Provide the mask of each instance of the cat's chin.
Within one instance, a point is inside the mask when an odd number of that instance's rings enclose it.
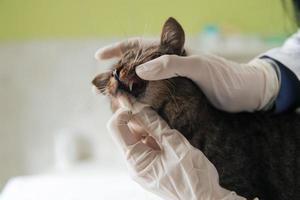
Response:
[[[127,109],[132,110],[133,106],[133,105],[136,101],[136,99],[130,95],[129,95],[126,93],[118,93],[116,97],[118,100],[119,106],[125,108],[129,108]]]

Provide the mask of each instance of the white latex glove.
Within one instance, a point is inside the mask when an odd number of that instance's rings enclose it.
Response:
[[[169,127],[165,121],[158,116],[158,114],[149,107],[143,104],[135,103],[131,109],[125,108],[120,108],[113,116],[108,124],[108,128],[116,142],[121,148],[127,159],[127,164],[134,179],[137,182],[146,189],[160,196],[165,199],[174,200],[244,200],[246,199],[239,196],[235,193],[222,188],[219,184],[219,178],[216,169],[213,165],[205,156],[201,151],[195,148],[176,130]],[[132,129],[135,125],[139,125],[148,135],[144,140]],[[157,145],[152,144],[157,142]]]
[[[115,57],[119,57],[122,56],[123,53],[127,51],[127,50],[136,46],[142,46],[146,47],[154,44],[158,44],[160,43],[156,40],[140,38],[141,37],[133,37],[135,38],[130,38],[127,40],[126,40],[109,45],[103,47],[97,50],[95,54],[95,57],[97,60],[108,59]]]
[[[214,55],[197,55],[184,57],[173,55],[165,55],[150,61],[136,68],[137,75],[146,80],[157,80],[180,76],[186,77],[194,81],[202,90],[210,101],[215,107],[228,112],[255,111],[268,109],[270,105],[277,95],[279,90],[279,81],[275,70],[270,63],[261,59],[255,59],[246,64],[239,64]],[[149,45],[149,42],[144,42],[140,39],[133,38],[116,44],[99,49],[95,56],[98,59],[106,59],[119,56],[134,44],[140,44]]]

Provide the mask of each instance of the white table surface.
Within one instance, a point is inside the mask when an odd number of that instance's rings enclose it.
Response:
[[[82,166],[71,170],[51,172],[39,175],[25,176],[12,178],[5,187],[0,197],[0,200],[103,200],[162,200],[155,195],[150,193],[131,180],[129,176],[125,170],[121,170],[97,167],[86,166]]]

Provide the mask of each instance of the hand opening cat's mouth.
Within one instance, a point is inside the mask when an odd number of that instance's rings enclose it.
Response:
[[[112,75],[117,82],[118,84],[118,89],[121,90],[125,91],[133,95],[134,96],[138,96],[142,91],[146,85],[146,82],[142,80],[135,74],[130,77],[126,77],[123,81],[122,78],[120,76],[120,71],[116,69],[115,69],[112,74]]]

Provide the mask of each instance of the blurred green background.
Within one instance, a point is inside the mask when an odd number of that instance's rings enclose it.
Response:
[[[215,24],[219,26],[224,30],[228,32],[237,32],[256,33],[264,35],[289,34],[294,31],[294,27],[291,23],[291,15],[286,14],[283,9],[281,0],[174,0],[170,1],[158,0],[48,0],[0,0],[0,40],[60,38],[112,37],[117,36],[125,37],[129,35],[154,34],[159,33],[162,24],[167,17],[173,16],[181,22],[188,34],[197,34],[205,24]]]

